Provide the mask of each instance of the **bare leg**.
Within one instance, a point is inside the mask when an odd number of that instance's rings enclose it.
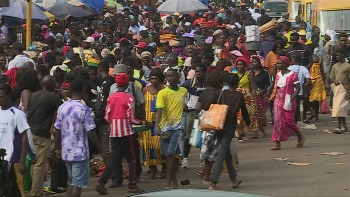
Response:
[[[210,180],[210,175],[213,164],[213,162],[207,160],[207,159],[203,160],[205,161],[203,172],[203,181],[209,182]]]
[[[188,158],[189,153],[191,149],[191,145],[189,143],[189,139],[186,138],[184,142],[184,156],[182,157],[187,158]]]
[[[73,186],[69,184],[68,184],[67,188],[66,193],[67,196],[70,197],[72,193],[72,188]]]
[[[313,107],[315,116],[315,120],[318,121],[319,121],[319,110],[320,102],[318,101],[314,101],[313,103]]]
[[[344,117],[342,117],[342,123],[345,130],[345,131],[349,131],[348,130],[346,122],[346,118]]]
[[[80,197],[81,195],[81,188],[73,186],[72,187],[72,191],[70,196],[68,197]]]
[[[168,184],[169,188],[174,187],[172,188],[177,188],[178,186],[177,177],[176,179],[175,170],[175,158],[174,154],[168,154],[167,156],[168,172],[168,176],[169,176],[168,180]]]

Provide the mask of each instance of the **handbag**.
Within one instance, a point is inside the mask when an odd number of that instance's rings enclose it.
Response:
[[[193,127],[189,141],[189,144],[195,147],[200,148],[202,144],[202,133],[199,128],[199,119],[195,119],[193,125]]]
[[[223,129],[227,114],[228,109],[228,105],[222,104],[218,104],[222,95],[223,91],[221,91],[219,97],[217,101],[217,104],[211,104],[208,110],[203,114],[202,119],[200,125],[200,129],[203,131],[208,131],[212,130],[219,131]],[[224,96],[223,99],[221,100],[224,100]]]

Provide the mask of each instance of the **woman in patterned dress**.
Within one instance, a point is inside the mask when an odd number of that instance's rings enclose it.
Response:
[[[326,95],[325,78],[322,63],[323,63],[321,57],[316,55],[313,55],[313,62],[314,62],[310,69],[310,74],[312,85],[312,87],[309,99],[314,112],[313,118],[314,115],[316,123],[317,122],[319,122],[319,112],[320,102],[326,99]]]
[[[276,64],[276,65],[281,72],[277,73],[275,82],[276,94],[272,95],[274,99],[274,126],[272,136],[270,141],[276,142],[275,146],[270,149],[273,150],[281,150],[281,142],[288,140],[288,137],[295,133],[298,137],[297,147],[302,147],[304,143],[304,140],[295,121],[294,117],[296,108],[296,98],[300,90],[300,87],[297,74],[287,69],[289,68],[290,62],[289,58],[285,56],[280,56]]]
[[[159,178],[164,178],[166,175],[166,165],[164,161],[166,157],[162,153],[160,147],[160,136],[157,136],[155,131],[153,126],[150,130],[146,131],[140,133],[139,140],[140,146],[143,152],[143,158],[145,166],[149,167],[150,171],[150,180],[156,179],[157,165],[162,165],[162,171]],[[150,84],[143,89],[143,93],[145,97],[145,101],[146,120],[150,122],[155,123],[155,118],[156,110],[155,105],[156,97],[158,93],[164,86],[164,75],[160,69],[155,69],[150,72],[149,76]]]
[[[253,133],[254,131],[254,136],[248,139],[259,139],[258,133],[260,130],[265,138],[266,134],[264,129],[267,123],[266,113],[268,109],[269,105],[269,100],[267,94],[271,87],[271,78],[269,73],[263,66],[263,58],[258,55],[252,55],[251,58],[252,65],[253,67],[250,74],[256,87],[251,91],[255,91],[256,95],[252,95],[254,100],[251,104],[251,123],[250,128]]]
[[[255,84],[249,71],[245,70],[248,68],[250,62],[248,58],[242,57],[238,57],[235,62],[235,71],[231,72],[237,74],[240,80],[239,83],[237,90],[243,93],[248,111],[249,112],[250,112],[251,104],[251,100],[256,96],[256,92],[251,90],[255,89]],[[238,134],[238,141],[242,143],[244,142],[243,139],[244,134],[245,130],[249,130],[249,125],[246,125],[244,121],[240,110],[237,115],[237,125],[236,134]]]

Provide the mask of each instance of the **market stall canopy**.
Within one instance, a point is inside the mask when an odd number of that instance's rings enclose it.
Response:
[[[65,0],[33,0],[31,1],[38,5],[44,7],[46,9],[55,5],[55,4],[64,3],[64,2],[74,5],[78,5],[76,4],[80,3],[80,0],[67,0],[69,1]]]
[[[161,4],[157,9],[158,12],[162,14],[167,14],[172,15],[176,12],[180,13],[181,14],[188,14],[192,13],[196,11],[206,11],[210,9],[204,4],[197,0],[167,0],[167,1]]]
[[[65,20],[69,18],[69,17],[80,18],[93,15],[92,14],[92,13],[79,7],[73,5],[66,2],[62,2],[64,3],[55,4],[54,6],[48,8],[47,10],[54,15],[56,19],[61,20]]]
[[[104,0],[81,0],[81,1],[80,5],[76,5],[80,7],[81,7],[86,10],[90,11],[89,8],[95,12],[97,14],[101,12],[104,6]],[[82,4],[84,5],[81,5]]]
[[[36,4],[35,5],[37,6],[41,9],[48,18],[49,20],[49,22],[53,22],[55,20],[55,16],[47,11],[46,10],[45,8]]]
[[[105,6],[104,7],[108,9],[112,9],[118,7],[122,7],[124,6],[120,4],[113,0],[105,0]]]
[[[11,0],[10,3],[10,7],[6,7],[0,8],[0,13],[4,18],[8,17],[14,20],[24,22],[26,21],[26,12],[27,8],[26,1],[20,0]],[[32,21],[35,22],[46,22],[49,20],[48,18],[40,8],[33,3],[32,4]]]

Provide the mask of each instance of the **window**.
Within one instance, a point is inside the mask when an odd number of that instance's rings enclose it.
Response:
[[[306,14],[305,12],[306,16],[306,21],[304,22],[310,22],[311,20],[311,3],[307,3],[306,6]]]
[[[350,31],[350,20],[347,19],[350,17],[350,10],[337,10],[335,11],[322,11],[320,12],[319,21],[319,25],[321,32],[325,32],[328,28],[329,29],[337,31]]]
[[[291,20],[295,20],[295,19],[298,14],[298,12],[300,8],[301,2],[293,2],[291,3],[290,18]]]
[[[264,1],[262,6],[262,10],[263,9],[267,12],[288,12],[288,3],[286,2],[272,2]]]

